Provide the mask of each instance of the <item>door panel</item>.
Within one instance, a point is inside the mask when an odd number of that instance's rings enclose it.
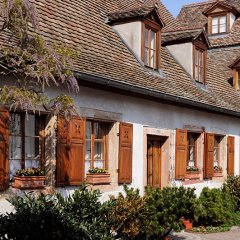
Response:
[[[161,150],[162,142],[159,140],[149,140],[148,143],[148,159],[147,178],[147,182],[149,186],[157,187],[161,187]]]

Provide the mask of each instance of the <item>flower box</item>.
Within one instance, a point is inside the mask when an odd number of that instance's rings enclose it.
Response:
[[[14,188],[23,189],[40,189],[45,187],[45,181],[46,177],[44,176],[14,176],[14,181],[13,186]]]
[[[214,177],[223,177],[223,173],[220,169],[219,171],[214,171],[213,176]]]
[[[88,173],[87,175],[86,182],[93,185],[110,184],[110,174],[106,173]]]
[[[185,175],[186,179],[199,179],[200,177],[200,172],[198,171],[186,171],[186,177]]]

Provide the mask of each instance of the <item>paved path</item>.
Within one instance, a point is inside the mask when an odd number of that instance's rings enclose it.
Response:
[[[183,231],[179,233],[175,234],[172,235],[172,239],[175,240],[240,240],[240,227],[233,227],[231,230],[231,231],[220,233],[201,234],[189,233]]]

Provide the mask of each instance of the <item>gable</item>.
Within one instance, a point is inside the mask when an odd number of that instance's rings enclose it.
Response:
[[[238,11],[233,7],[225,3],[222,3],[218,2],[214,4],[208,8],[202,13],[207,16],[220,13],[220,14],[224,12],[230,12],[236,15],[238,14]]]
[[[236,59],[229,67],[232,69],[240,69],[240,57]]]

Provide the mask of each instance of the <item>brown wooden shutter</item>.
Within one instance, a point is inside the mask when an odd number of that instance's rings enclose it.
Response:
[[[9,136],[9,128],[8,130],[9,123],[8,125],[9,119],[9,112],[6,110],[1,109],[0,112],[0,190],[4,190],[8,188],[9,182],[9,169],[8,154]]]
[[[185,177],[186,172],[187,156],[188,145],[187,136],[187,130],[183,129],[177,129],[176,132],[176,145],[175,164],[175,179],[179,180],[183,180]]]
[[[211,178],[213,177],[213,173],[214,169],[213,170],[214,162],[214,134],[208,133],[206,133],[205,136],[205,153],[204,170],[204,178]]]
[[[132,124],[124,123],[120,123],[119,132],[120,130],[119,149],[119,166],[118,177],[118,181],[120,184],[127,183],[131,183],[132,181],[132,155],[133,135],[133,126]]]
[[[57,167],[56,182],[57,186],[78,185],[84,181],[84,160],[85,150],[84,146],[85,138],[85,119],[80,118],[75,116],[69,121],[64,120],[66,119],[60,118],[58,120],[58,133],[57,156]]]
[[[230,136],[228,137],[227,146],[227,171],[228,175],[233,176],[234,174],[234,137]]]

